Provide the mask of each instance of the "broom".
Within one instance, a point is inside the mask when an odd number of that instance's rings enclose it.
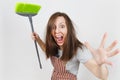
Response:
[[[33,16],[37,15],[37,14],[41,8],[41,6],[40,5],[28,3],[18,2],[17,4],[16,2],[15,10],[16,14],[26,17],[30,18],[29,19],[29,20],[31,27],[32,32],[34,32],[33,24],[32,19]],[[40,59],[37,45],[36,41],[34,41],[35,46],[36,50],[39,63],[40,68],[42,69],[42,67]]]

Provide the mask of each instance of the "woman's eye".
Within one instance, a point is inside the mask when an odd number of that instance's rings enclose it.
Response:
[[[63,28],[66,26],[62,25],[59,27]]]

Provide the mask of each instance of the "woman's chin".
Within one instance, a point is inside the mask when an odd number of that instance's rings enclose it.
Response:
[[[60,45],[60,47],[64,45],[63,44],[62,42],[60,43],[61,42],[57,43],[59,47]]]

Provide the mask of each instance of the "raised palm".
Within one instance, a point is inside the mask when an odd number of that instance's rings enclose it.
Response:
[[[92,48],[88,42],[85,42],[86,47],[90,50],[92,54],[98,65],[106,64],[111,65],[112,65],[112,62],[108,60],[108,58],[114,56],[118,53],[120,52],[120,49],[116,49],[112,51],[112,50],[116,45],[118,42],[117,40],[116,42],[116,40],[111,43],[111,45],[106,48],[104,48],[105,42],[106,42],[107,34],[106,32],[103,37],[99,47],[96,49]]]

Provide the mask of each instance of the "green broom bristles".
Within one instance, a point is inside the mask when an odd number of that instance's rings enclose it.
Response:
[[[37,4],[28,3],[18,2],[20,3],[16,3],[15,11],[16,13],[20,13],[23,14],[21,13],[26,14],[37,14],[41,8],[41,6]]]

